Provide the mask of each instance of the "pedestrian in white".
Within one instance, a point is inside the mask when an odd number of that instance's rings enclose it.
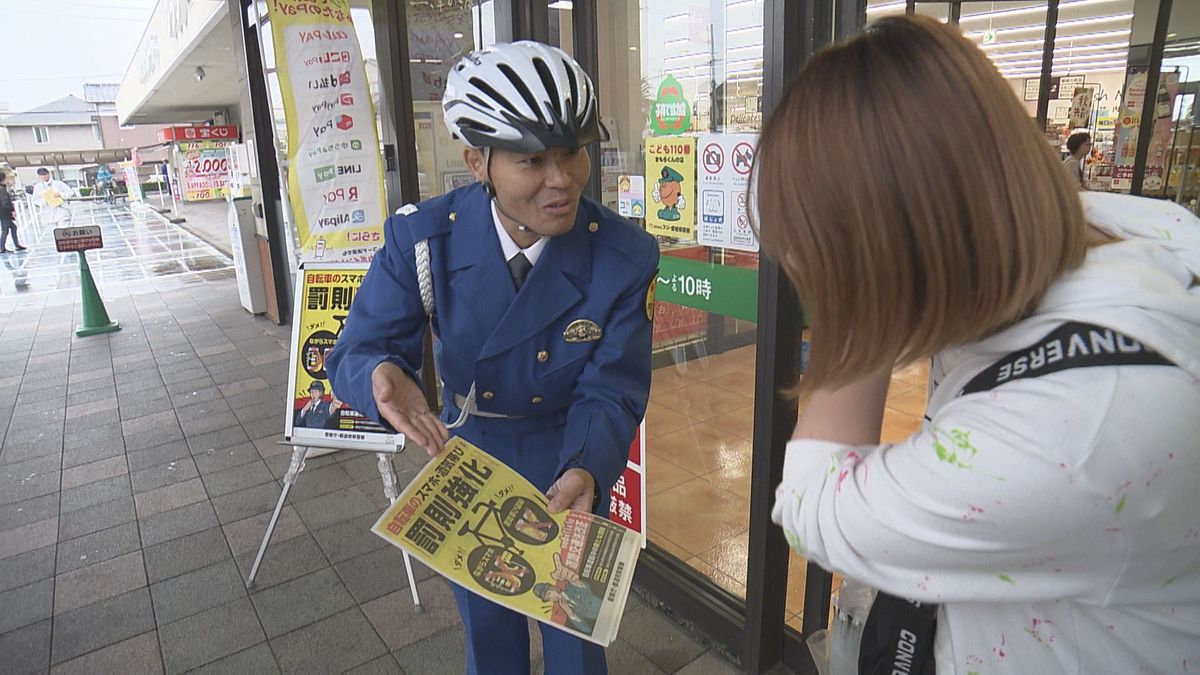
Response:
[[[69,220],[71,213],[66,200],[75,195],[74,189],[61,180],[52,179],[49,170],[43,167],[36,170],[40,180],[33,185],[33,195],[35,203],[41,210],[43,222],[55,226],[61,226]]]

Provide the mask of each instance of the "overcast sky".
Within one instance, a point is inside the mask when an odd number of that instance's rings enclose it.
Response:
[[[82,98],[82,83],[120,83],[158,0],[0,0],[0,97],[0,103],[7,103],[10,112],[23,111],[71,94]]]

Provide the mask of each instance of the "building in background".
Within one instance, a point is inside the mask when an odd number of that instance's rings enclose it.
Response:
[[[157,136],[160,125],[121,126],[118,122],[115,103],[118,84],[84,84],[83,98],[71,94],[29,110],[5,115],[0,112],[0,153],[3,161],[14,167],[21,182],[28,184],[36,180],[36,169],[41,166],[49,167],[54,175],[74,186],[91,185],[99,163],[111,164],[129,159],[137,147],[142,161],[151,162],[166,158]]]

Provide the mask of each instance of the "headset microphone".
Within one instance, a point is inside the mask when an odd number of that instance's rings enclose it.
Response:
[[[516,224],[518,229],[523,232],[532,232],[532,229],[527,226],[519,220],[507,212],[501,204],[498,198],[494,185],[489,181],[483,181],[482,186],[484,191],[496,207],[498,211]]]

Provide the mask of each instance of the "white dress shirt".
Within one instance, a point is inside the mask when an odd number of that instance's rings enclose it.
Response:
[[[548,237],[542,236],[532,245],[524,249],[520,248],[508,233],[500,219],[496,206],[493,201],[491,208],[497,235],[500,242],[505,260],[509,261],[519,253],[523,253],[531,264],[531,267],[536,264],[548,241]]]

